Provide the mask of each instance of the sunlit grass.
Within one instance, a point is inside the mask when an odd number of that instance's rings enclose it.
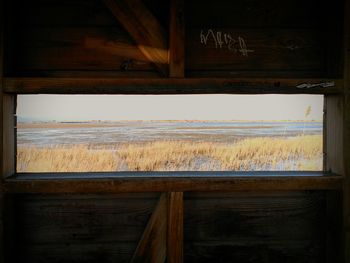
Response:
[[[17,172],[75,172],[98,171],[165,171],[196,170],[200,171],[221,170],[243,171],[252,170],[322,170],[322,135],[310,135],[291,138],[250,138],[242,140],[234,144],[229,144],[210,142],[166,141],[159,141],[143,143],[134,143],[122,144],[112,148],[92,148],[85,145],[78,145],[70,147],[64,146],[57,146],[48,148],[18,147],[17,166]]]

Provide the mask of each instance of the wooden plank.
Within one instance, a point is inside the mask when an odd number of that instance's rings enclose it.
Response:
[[[9,93],[28,94],[49,93],[56,94],[209,94],[213,93],[234,94],[267,94],[271,93],[282,94],[337,94],[342,93],[343,89],[342,79],[303,79],[249,78],[174,78],[170,79],[162,78],[155,79],[145,78],[134,78],[130,79],[114,78],[5,78],[5,92]]]
[[[3,186],[3,168],[4,164],[3,146],[3,101],[4,79],[4,41],[5,43],[4,36],[5,36],[4,32],[5,28],[4,27],[4,23],[5,19],[4,18],[5,10],[4,0],[0,0],[0,146],[1,150],[0,155],[0,171],[1,175],[0,182],[0,263],[4,263],[5,261],[6,248],[5,245],[6,244],[5,237],[5,222],[6,218],[5,213],[5,194]]]
[[[152,65],[139,49],[135,43],[125,31],[117,25],[112,27],[56,27],[52,28],[48,27],[39,27],[19,28],[14,37],[14,45],[13,64],[15,74],[23,74],[29,71],[46,71],[61,70],[70,71],[74,70],[103,71],[154,71]],[[127,61],[129,66],[124,66]]]
[[[138,262],[163,263],[165,262],[167,251],[166,243],[167,237],[167,210],[168,206],[167,201],[167,196],[164,192],[160,197],[157,205],[154,210],[150,219],[149,220],[141,238],[132,258],[131,262],[134,263]]]
[[[185,57],[185,25],[184,4],[184,0],[171,0],[170,21],[170,29],[169,52],[169,76],[174,77],[183,78],[185,71],[185,63],[184,65]]]
[[[223,27],[224,26],[234,28],[320,28],[333,18],[328,11],[331,5],[329,1],[319,0],[316,5],[311,1],[296,0],[292,1],[284,1],[264,0],[263,2],[258,0],[236,0],[233,2],[230,0],[218,0],[216,1],[201,1],[199,6],[199,1],[185,1],[186,13],[190,14],[186,19],[186,23],[187,27],[192,27],[209,26],[213,28]]]
[[[324,145],[324,151],[326,155],[325,162],[325,167],[326,171],[335,173],[343,175],[344,173],[343,145],[343,96],[331,96],[326,96],[324,101],[325,105],[325,122],[324,135],[326,141]]]
[[[304,71],[311,71],[318,72],[320,75],[326,73],[326,45],[323,41],[325,33],[321,30],[309,29],[260,29],[214,28],[202,27],[200,28],[186,28],[186,70],[190,73],[193,71],[227,71],[227,76],[234,75],[241,71],[250,71],[253,77],[254,70],[264,72],[268,76],[274,76],[274,71],[294,72],[295,77]]]
[[[325,238],[327,230],[326,195],[323,191],[263,192],[243,192],[222,194],[218,193],[186,193],[184,199],[185,206],[184,211],[184,232],[185,244],[184,257],[186,262],[240,262],[244,263],[253,262],[311,262],[316,263],[325,262],[326,252],[326,242]]]
[[[16,226],[15,233],[16,256],[14,262],[124,262],[129,262],[145,227],[159,198],[159,193],[146,194],[141,193],[139,194],[93,195],[15,195],[15,211],[14,222]]]
[[[326,263],[339,262],[344,262],[343,248],[342,225],[342,213],[343,199],[343,195],[342,191],[327,191],[326,194],[327,230],[327,258]]]
[[[52,28],[59,27],[95,27],[97,26],[103,28],[115,26],[118,23],[115,18],[101,0],[51,0],[47,1],[39,0],[34,0],[30,2],[19,0],[12,0],[12,1],[16,7],[16,24],[18,28],[39,27],[48,27]],[[167,1],[142,0],[143,2],[164,26],[166,26],[165,20],[168,20],[168,5]]]
[[[183,172],[173,173],[161,172],[158,173],[140,173],[111,173],[99,173],[95,174],[87,173],[81,174],[77,173],[65,174],[22,174],[6,180],[4,186],[6,192],[11,193],[111,193],[134,192],[174,192],[197,191],[240,191],[292,190],[332,190],[341,189],[343,180],[341,176],[330,174],[329,175],[320,173],[276,172],[261,173],[257,172],[237,173],[216,172],[200,173]]]
[[[168,48],[166,35],[159,22],[140,0],[102,0],[115,17],[123,26],[137,43],[138,47],[148,60],[154,63],[157,68],[164,76],[168,76]]]
[[[183,192],[170,192],[168,196],[168,224],[167,247],[167,262],[172,263],[182,263],[183,261],[183,213],[184,215],[183,208]]]
[[[9,94],[2,94],[3,112],[3,116],[2,125],[3,125],[2,134],[3,138],[2,149],[3,152],[2,157],[3,166],[2,164],[2,174],[3,178],[5,178],[15,174],[16,169],[15,164],[16,161],[14,157],[15,155],[15,151],[16,147],[15,142],[16,138],[15,133],[15,122],[16,100],[16,96]]]
[[[348,1],[344,1],[344,51],[343,55],[345,56],[344,60],[344,72],[343,70],[344,78],[344,141],[344,168],[345,172],[343,196],[343,220],[344,246],[343,244],[345,262],[350,263],[350,1],[346,0]]]

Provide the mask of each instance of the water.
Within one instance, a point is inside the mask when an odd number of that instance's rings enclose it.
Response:
[[[50,125],[53,127],[41,128],[17,128],[17,145],[22,146],[34,145],[39,146],[62,144],[115,144],[129,142],[141,142],[159,140],[181,140],[196,141],[219,142],[233,142],[240,138],[251,137],[264,137],[262,136],[274,137],[278,136],[289,137],[301,135],[322,134],[323,128],[322,122],[179,122],[154,121],[150,122],[118,122],[106,125],[83,125],[83,127],[74,127],[62,125]]]

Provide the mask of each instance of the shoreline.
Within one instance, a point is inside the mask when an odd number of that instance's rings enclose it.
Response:
[[[210,121],[190,120],[192,121],[184,120],[153,120],[149,121],[128,121],[106,122],[18,122],[16,127],[19,129],[50,129],[81,128],[86,128],[109,127],[123,127],[131,125],[139,125],[151,123],[250,123],[254,124],[261,123],[282,123],[280,124],[289,123],[323,123],[322,121],[314,120],[308,120],[310,121],[302,120],[284,120],[276,121],[278,120],[264,121],[248,121],[230,120]],[[262,126],[256,125],[252,127],[242,125],[242,129],[257,128],[267,128],[267,126]],[[211,127],[209,128],[214,129],[227,128],[225,129],[234,128],[240,129],[241,126],[235,127],[218,126],[220,127]],[[196,129],[206,129],[202,127],[199,127]]]

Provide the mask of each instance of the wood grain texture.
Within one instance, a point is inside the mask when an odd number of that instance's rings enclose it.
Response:
[[[169,51],[169,76],[174,77],[183,78],[185,71],[185,18],[184,9],[184,0],[171,0],[170,20]]]
[[[183,209],[184,204],[183,203],[183,192],[169,192],[168,195],[168,220],[167,251],[167,262],[172,263],[183,263],[183,248],[184,244],[183,237],[183,218],[184,214]]]
[[[5,259],[4,255],[5,251],[4,243],[5,245],[4,234],[4,220],[5,216],[4,209],[5,208],[4,201],[3,177],[3,138],[3,101],[2,97],[4,86],[4,79],[3,81],[4,73],[4,16],[4,1],[0,0],[0,149],[1,147],[0,156],[0,169],[1,173],[0,184],[0,263],[4,263]]]
[[[340,76],[342,60],[341,53],[342,26],[343,8],[340,0],[331,4],[326,0],[318,1],[316,6],[312,1],[288,1],[280,2],[272,0],[259,1],[255,0],[242,0],[234,1],[224,0],[202,3],[198,7],[198,0],[186,1],[186,57],[187,75],[199,77],[204,70],[213,76],[241,75],[243,71],[244,75],[256,76],[262,73],[266,76],[277,76],[278,71],[283,70],[284,74],[296,77],[306,74],[310,76]],[[221,35],[222,41],[226,42],[225,34],[233,38],[235,43],[231,47],[237,45],[239,50],[239,38],[244,39],[249,49],[255,50],[247,56],[240,56],[238,52],[233,52],[234,48],[228,50],[227,45],[220,43],[215,44],[211,35],[206,46],[201,43],[200,33],[202,29],[205,36],[210,28],[216,36]]]
[[[18,195],[15,199],[15,219],[16,229],[15,233],[16,257],[15,262],[115,262],[130,262],[139,240],[157,202],[159,194],[142,194],[122,195],[117,195]]]
[[[110,11],[101,0],[34,0],[30,2],[19,0],[12,0],[12,1],[16,7],[17,16],[15,22],[20,27],[92,27],[112,27],[118,25],[118,22]],[[168,5],[167,1],[147,0],[143,0],[143,2],[152,13],[161,22],[162,26],[167,27],[168,23]]]
[[[103,0],[103,1],[115,17],[123,26],[135,41],[138,47],[148,60],[154,63],[157,68],[164,76],[168,76],[168,49],[167,38],[164,30],[159,22],[140,0]]]
[[[326,171],[329,171],[340,174],[344,175],[343,140],[343,109],[344,111],[343,102],[343,96],[325,96],[325,108],[326,112],[325,117],[325,129],[324,129],[326,141],[324,145],[324,152],[326,153],[325,166]]]
[[[13,55],[13,74],[23,74],[28,71],[52,71],[56,70],[67,71],[77,70],[94,71],[119,71],[123,72],[134,71],[153,71],[153,67],[146,57],[142,54],[134,41],[133,41],[125,30],[118,25],[111,27],[55,27],[51,28],[47,27],[35,27],[21,28],[17,29],[14,49],[17,51]]]
[[[344,262],[343,245],[343,228],[342,224],[343,222],[342,218],[343,196],[343,191],[326,191],[327,218],[327,262]]]
[[[2,159],[3,164],[2,167],[2,177],[5,178],[15,174],[15,164],[16,160],[15,155],[15,151],[16,147],[15,142],[16,138],[15,137],[15,122],[16,100],[16,96],[9,94],[2,93],[2,98],[3,113],[2,126],[2,152],[3,150]]]
[[[160,78],[156,79],[146,78],[77,78],[27,78],[5,78],[5,91],[9,93],[24,94],[52,93],[53,94],[210,94],[214,93],[223,94],[268,94],[272,93],[281,94],[341,94],[343,91],[343,84],[341,79],[307,79],[303,78],[299,79],[269,78]]]
[[[220,28],[212,29],[216,39],[221,33],[221,41],[225,42],[225,34],[230,36],[225,44],[220,45],[219,40],[215,41],[212,34],[208,31],[212,28],[205,27],[201,28],[186,28],[186,68],[189,72],[193,71],[218,70],[230,72],[241,71],[263,71],[268,76],[273,76],[274,71],[293,71],[297,77],[299,72],[306,71],[315,71],[321,74],[326,72],[325,56],[326,52],[326,47],[323,42],[323,33],[321,30],[307,29],[242,29]],[[240,51],[242,49],[239,43],[239,38],[243,39],[248,49],[253,51],[245,55]],[[203,41],[205,37],[208,41]]]
[[[222,194],[196,193],[189,193],[185,195],[184,226],[184,237],[185,241],[184,262],[298,262],[325,262],[326,237],[326,201],[324,192],[299,192],[233,193]]]
[[[141,262],[158,263],[164,263],[166,258],[167,250],[167,216],[168,218],[167,212],[168,208],[167,195],[166,193],[162,193],[150,219],[149,220],[140,240],[131,261],[133,263]]]
[[[342,188],[343,177],[332,174],[312,173],[274,172],[262,173],[257,172],[251,173],[230,173],[220,172],[198,173],[185,172],[171,173],[132,173],[128,175],[124,173],[105,173],[95,174],[85,173],[82,175],[78,173],[66,174],[39,174],[29,175],[23,174],[6,180],[4,184],[5,190],[9,193],[109,193],[132,192],[166,192],[207,191],[211,192],[228,191],[248,191],[289,190],[334,190]]]
[[[344,23],[344,56],[345,64],[343,73],[344,75],[344,116],[344,161],[345,175],[344,186],[343,209],[343,230],[344,246],[343,244],[345,262],[348,263],[350,262],[350,1],[344,1],[344,12],[345,16]]]
[[[332,8],[328,0],[318,0],[317,5],[312,1],[307,1],[299,0],[282,2],[273,0],[266,0],[262,1],[256,0],[237,0],[233,2],[229,0],[205,1],[191,0],[185,0],[185,6],[187,15],[186,20],[189,27],[200,27],[204,25],[216,28],[225,26],[235,28],[318,28],[325,25],[333,19],[329,16],[324,16],[325,12]]]

